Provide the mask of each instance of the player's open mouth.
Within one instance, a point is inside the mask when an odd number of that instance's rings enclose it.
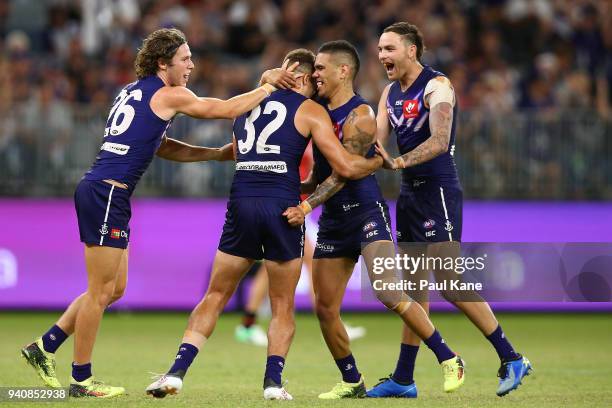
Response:
[[[384,66],[386,70],[387,74],[391,74],[394,70],[394,64],[390,63],[383,63]]]
[[[323,84],[323,82],[319,80],[317,80],[316,83],[317,89],[320,88]]]
[[[183,76],[186,82],[187,80],[188,82],[190,75],[190,74],[187,74]]]

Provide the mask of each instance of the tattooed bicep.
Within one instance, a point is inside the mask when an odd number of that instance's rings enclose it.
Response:
[[[359,109],[362,107],[359,107],[350,112],[343,126],[343,138],[342,143],[347,150],[352,153],[364,156],[368,151],[375,140],[376,126],[376,121],[370,108],[366,108],[369,110]]]

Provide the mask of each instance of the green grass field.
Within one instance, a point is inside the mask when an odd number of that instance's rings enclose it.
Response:
[[[526,379],[523,386],[503,399],[496,397],[498,359],[490,345],[462,315],[436,314],[434,321],[451,346],[462,354],[466,362],[466,385],[456,393],[447,395],[442,392],[441,372],[431,352],[423,346],[419,355],[415,376],[421,396],[416,400],[349,400],[325,402],[317,399],[318,393],[326,391],[340,379],[337,370],[324,344],[315,318],[310,315],[299,315],[297,319],[297,333],[287,361],[284,378],[290,381],[287,388],[296,400],[288,404],[293,407],[401,407],[480,407],[497,406],[520,407],[612,407],[612,315],[563,315],[559,314],[499,315],[503,327],[517,348],[529,357],[535,368],[535,373]],[[264,349],[236,343],[233,338],[233,330],[239,319],[239,315],[227,314],[222,317],[213,337],[201,352],[188,374],[182,395],[154,401],[142,392],[150,382],[148,371],[163,372],[169,367],[186,323],[187,314],[108,314],[104,319],[94,354],[94,372],[99,378],[127,388],[129,395],[112,400],[102,401],[73,400],[67,403],[78,406],[165,407],[184,406],[231,407],[274,406],[280,402],[263,402],[261,386],[266,353]],[[0,386],[36,386],[40,384],[33,370],[19,357],[19,348],[52,324],[58,315],[50,313],[3,313],[0,318]],[[366,326],[369,335],[353,344],[353,353],[369,387],[393,370],[399,346],[399,322],[391,314],[353,314],[344,316],[350,324]],[[68,341],[58,353],[58,372],[60,380],[67,383],[70,372],[72,341]],[[1,406],[65,406],[65,403],[0,403]]]

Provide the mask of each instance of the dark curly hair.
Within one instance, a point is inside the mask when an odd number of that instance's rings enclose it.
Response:
[[[137,78],[141,79],[147,76],[154,75],[158,72],[158,63],[161,59],[162,62],[169,63],[179,47],[187,42],[185,34],[181,31],[175,28],[168,29],[164,28],[152,32],[148,37],[144,39],[142,46],[138,51],[134,65]]]

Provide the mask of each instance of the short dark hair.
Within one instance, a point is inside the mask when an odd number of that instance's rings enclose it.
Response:
[[[320,46],[318,53],[341,54],[348,56],[351,61],[352,66],[353,70],[353,74],[352,79],[356,77],[360,67],[360,60],[359,55],[355,47],[349,42],[345,40],[337,40],[333,41],[327,42]]]
[[[297,62],[300,64],[294,70],[310,75],[310,80],[313,87],[316,92],[316,80],[311,76],[314,72],[315,54],[310,50],[303,48],[291,50],[283,59],[283,63],[288,60],[287,68]]]
[[[181,31],[175,28],[168,29],[166,28],[154,31],[143,41],[142,45],[137,54],[134,65],[137,78],[141,79],[147,76],[154,75],[158,72],[158,61],[161,60],[169,64],[179,47],[187,42],[185,34]]]
[[[385,28],[383,32],[393,32],[401,36],[404,40],[409,42],[417,47],[417,59],[420,60],[424,51],[425,47],[422,33],[417,26],[406,22],[397,22]]]

